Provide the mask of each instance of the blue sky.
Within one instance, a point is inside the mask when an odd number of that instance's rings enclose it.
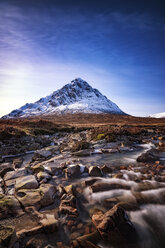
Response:
[[[71,0],[4,0],[0,0],[0,7],[0,116],[9,113],[10,111],[23,105],[27,102],[33,102],[44,96],[48,95],[76,77],[80,77],[87,81],[90,85],[98,89],[111,100],[115,102],[123,111],[136,116],[146,116],[150,114],[165,111],[165,102],[164,98],[165,90],[165,4],[160,0],[124,0],[111,0],[107,1],[81,0],[77,1]]]

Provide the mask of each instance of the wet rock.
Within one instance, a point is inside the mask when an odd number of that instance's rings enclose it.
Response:
[[[118,174],[115,174],[111,177],[118,179],[122,179],[123,178],[123,174],[121,173],[116,173]]]
[[[38,183],[35,177],[36,176],[31,175],[30,176],[26,176],[19,178],[16,179],[16,182],[15,187],[16,191],[20,190],[21,189],[34,189],[38,188]]]
[[[89,241],[81,240],[75,240],[77,241],[73,241],[71,245],[71,248],[99,248],[99,247]]]
[[[159,160],[159,156],[158,156],[153,153],[155,152],[151,150],[147,152],[142,154],[137,158],[137,162],[154,162]]]
[[[92,233],[79,237],[71,243],[71,248],[98,248],[98,246],[96,245],[101,239],[100,235],[98,231],[93,231]]]
[[[65,169],[65,172],[68,177],[78,178],[81,177],[84,172],[87,171],[85,166],[81,165],[76,165],[72,164],[74,165],[69,165],[67,169]]]
[[[109,174],[111,174],[113,170],[111,170],[113,169],[105,165],[101,167],[101,170],[104,175]]]
[[[20,205],[20,204],[17,199],[13,196],[0,195],[0,219],[8,218],[9,217],[19,215],[23,213],[22,209]]]
[[[146,180],[146,181],[139,182],[134,188],[133,186],[134,191],[142,191],[156,189],[161,188],[165,188],[165,183],[161,183],[153,181]]]
[[[92,220],[103,240],[108,240],[113,244],[121,244],[122,242],[127,243],[137,242],[137,235],[136,231],[127,214],[124,209],[119,206],[115,205],[114,207],[105,213],[99,210],[95,210],[97,211],[92,215]]]
[[[91,150],[87,149],[83,149],[85,150],[76,151],[78,152],[73,152],[73,155],[80,157],[83,156],[81,157],[86,156],[92,155],[91,154]]]
[[[43,184],[40,186],[41,196],[41,206],[47,206],[53,203],[54,202],[54,198],[57,190],[55,186],[53,185],[47,184]]]
[[[123,184],[119,182],[116,182],[113,180],[109,182],[97,182],[91,186],[92,191],[94,192],[92,193],[98,192],[107,191],[115,189],[130,189],[130,186],[126,184]]]
[[[3,248],[13,248],[13,246],[17,239],[15,229],[12,227],[8,226],[0,225],[0,247]]]
[[[165,152],[165,141],[160,141],[159,144],[158,149],[163,152]]]
[[[102,175],[102,173],[99,167],[97,166],[90,166],[88,172],[90,176],[97,177],[101,177]]]
[[[130,194],[118,196],[116,197],[114,197],[104,200],[103,206],[107,208],[108,209],[112,208],[113,206],[117,204],[117,205],[122,207],[126,210],[131,211],[135,211],[139,209],[139,206],[137,202],[135,197],[130,193]]]

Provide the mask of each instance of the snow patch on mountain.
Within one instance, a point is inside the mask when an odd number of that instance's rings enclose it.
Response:
[[[165,112],[160,112],[162,113],[158,113],[150,115],[150,117],[157,118],[165,118]]]
[[[125,114],[116,104],[111,101],[101,94],[98,90],[93,88],[85,81],[80,78],[73,80],[70,84],[66,84],[65,86],[58,90],[54,92],[50,95],[43,98],[34,103],[28,103],[18,109],[14,110],[9,114],[4,116],[3,118],[9,118],[28,117],[33,116],[53,114],[74,113],[80,113],[78,112],[87,113],[108,113],[121,114]]]

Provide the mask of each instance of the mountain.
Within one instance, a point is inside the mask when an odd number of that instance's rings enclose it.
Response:
[[[65,85],[65,86],[46,97],[41,99],[34,103],[28,103],[18,109],[14,110],[9,114],[2,117],[3,118],[11,118],[26,117],[42,115],[54,114],[73,113],[106,113],[121,114],[125,114],[116,104],[111,101],[101,94],[98,90],[93,88],[85,81],[79,78],[77,78],[70,83]]]
[[[161,112],[163,113],[159,113],[150,115],[150,117],[157,118],[165,118],[165,112]]]

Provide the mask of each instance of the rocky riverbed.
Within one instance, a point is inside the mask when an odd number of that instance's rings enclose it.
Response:
[[[62,133],[38,136],[24,143],[24,149],[13,153],[7,148],[12,146],[12,140],[3,141],[1,145],[1,152],[0,175],[0,247],[5,248],[37,248],[98,247],[156,248],[165,248],[165,240],[164,235],[165,227],[163,219],[165,212],[165,191],[164,136],[151,130],[139,136],[129,138],[124,134],[119,140],[100,134],[95,138],[90,130],[71,133]],[[36,140],[40,141],[35,148]],[[15,147],[13,142],[13,151]]]

